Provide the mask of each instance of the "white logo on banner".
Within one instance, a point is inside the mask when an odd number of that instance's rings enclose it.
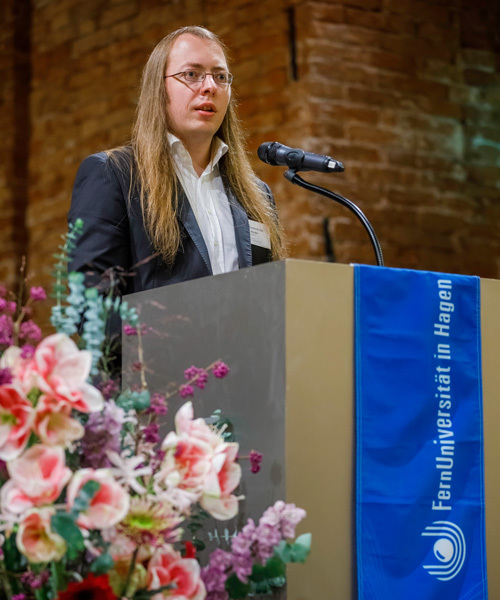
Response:
[[[442,581],[447,581],[453,579],[458,573],[464,564],[466,552],[466,548],[465,539],[462,530],[454,523],[447,521],[436,521],[431,525],[426,527],[421,536],[428,536],[437,537],[433,549],[435,557],[440,561],[438,564],[422,566],[427,570],[429,574],[435,576]]]

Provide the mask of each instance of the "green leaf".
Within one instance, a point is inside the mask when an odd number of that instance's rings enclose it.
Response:
[[[174,583],[168,584],[160,587],[153,590],[139,590],[133,595],[134,600],[146,600],[157,594],[167,590],[175,589],[178,586]]]
[[[291,545],[286,542],[287,541],[282,540],[274,549],[274,554],[280,558],[285,564],[291,562]]]
[[[279,588],[283,587],[286,583],[286,576],[281,576],[283,577],[277,577],[270,580],[269,580],[272,587],[275,588]]]
[[[304,563],[310,551],[311,539],[311,533],[300,535],[293,544],[282,541],[275,549],[275,555],[281,559],[285,563],[298,563],[296,562]]]
[[[82,534],[75,522],[72,514],[68,513],[58,512],[51,517],[51,527],[53,531],[59,535],[66,541],[68,548],[67,553],[69,558],[72,559],[76,558],[77,554],[84,549],[84,542]]]
[[[226,581],[225,586],[228,593],[230,597],[234,600],[243,600],[247,597],[249,592],[251,588],[250,584],[246,584],[240,581],[238,577],[233,573]]]
[[[252,570],[251,576],[250,577],[252,581],[256,582],[260,582],[266,580],[268,576],[266,566],[258,564],[254,564]]]
[[[106,552],[102,554],[95,560],[93,562],[90,568],[91,572],[97,575],[101,575],[107,573],[114,565],[114,561],[111,555]]]
[[[286,580],[286,567],[284,562],[277,556],[274,556],[267,560],[266,565],[254,564],[250,578],[255,588],[255,593],[260,594],[266,594],[272,592],[271,587],[281,587]]]
[[[201,552],[202,551],[206,548],[206,545],[202,540],[198,539],[193,539],[192,542],[195,547],[197,551]]]
[[[304,563],[309,554],[311,546],[311,540],[312,538],[311,533],[305,533],[296,538],[295,542],[292,546],[293,550],[293,555],[294,559],[293,562],[299,562]]]
[[[20,554],[16,544],[16,535],[13,534],[6,538],[2,548],[4,553],[4,558],[5,566],[8,571],[19,571],[22,567],[25,562],[24,556]]]
[[[146,409],[150,407],[151,402],[151,398],[149,390],[143,390],[139,392],[132,392],[133,405],[136,411],[141,411]]]
[[[84,512],[89,508],[90,503],[100,487],[99,483],[93,480],[88,480],[82,487],[78,495],[75,500],[72,508],[71,513],[75,520],[80,512]]]
[[[271,586],[269,580],[265,580],[260,582],[255,583],[252,587],[252,591],[254,595],[263,596],[273,593],[272,592]]]
[[[269,579],[279,577],[286,576],[286,566],[284,562],[277,556],[272,556],[274,557],[269,558],[265,566],[266,574]]]

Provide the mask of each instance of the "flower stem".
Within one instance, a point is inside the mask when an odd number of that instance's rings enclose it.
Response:
[[[66,579],[64,566],[62,561],[55,561],[51,563],[51,580],[52,590],[55,596],[57,592],[65,589],[67,584]]]
[[[141,386],[142,390],[146,390],[148,386],[147,385],[145,374],[144,357],[142,338],[141,326],[140,323],[137,327],[138,352],[138,357],[140,366],[140,370]]]
[[[131,561],[124,586],[121,592],[121,596],[122,598],[126,596],[135,567],[137,557],[140,546],[139,544],[135,549],[133,553]]]

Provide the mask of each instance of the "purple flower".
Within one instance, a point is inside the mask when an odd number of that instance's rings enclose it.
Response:
[[[128,324],[125,324],[123,327],[123,332],[128,336],[133,336],[137,335],[137,329],[134,327]]]
[[[5,298],[0,297],[0,311],[4,311],[7,306],[7,300],[6,302]]]
[[[231,554],[221,549],[217,549],[210,555],[209,564],[201,570],[201,577],[205,585],[207,592],[207,600],[228,600],[229,596],[225,588],[225,583],[228,576],[230,574],[233,560]]]
[[[12,301],[8,302],[7,303],[6,309],[10,314],[14,314],[16,312],[17,306],[16,302]]]
[[[142,433],[143,431],[144,441],[147,443],[151,443],[155,444],[160,441],[159,430],[159,425],[155,423],[151,423],[144,427]]]
[[[156,455],[151,458],[150,462],[151,470],[156,471],[161,464],[164,458],[165,458],[166,452],[162,450],[157,450]]]
[[[249,575],[251,574],[254,561],[254,551],[257,541],[257,531],[253,520],[249,519],[240,533],[231,540],[231,547],[233,558],[233,562],[232,566],[233,570],[237,576],[242,582],[246,583]]]
[[[257,553],[259,560],[263,563],[269,559],[273,555],[275,546],[280,543],[282,538],[281,531],[278,525],[272,525],[265,523],[259,523],[258,530],[258,544]]]
[[[260,471],[261,467],[260,463],[262,462],[263,455],[258,452],[254,450],[252,450],[249,455],[249,457],[251,465],[251,472],[253,473],[257,473]]]
[[[151,398],[150,406],[145,410],[146,414],[150,414],[163,415],[167,414],[167,407],[166,400],[164,396],[158,393],[154,393]]]
[[[20,594],[15,594],[12,596],[12,600],[26,600],[27,596],[23,593],[18,593]]]
[[[229,372],[229,368],[224,362],[220,361],[219,361],[214,364],[213,369],[213,375],[217,378],[222,378],[226,377]]]
[[[13,377],[12,373],[10,369],[6,367],[7,368],[0,368],[0,385],[4,385],[12,383],[13,379]]]
[[[194,380],[195,385],[200,389],[204,389],[208,380],[208,374],[206,370],[202,368],[199,368],[193,365],[184,371],[184,376],[186,380]]]
[[[0,315],[0,344],[11,346],[13,342],[13,326],[12,319],[10,316],[3,314],[5,315]]]
[[[120,452],[120,434],[125,416],[125,412],[113,402],[110,401],[104,404],[104,409],[100,412],[90,413],[89,418],[85,426],[85,434],[81,441],[82,454],[83,454],[82,467],[102,468],[112,466],[107,456],[107,451]]]
[[[108,380],[100,382],[97,387],[101,392],[103,396],[106,401],[110,400],[113,396],[120,388],[119,384],[113,379],[108,379]]]
[[[197,375],[199,370],[196,366],[192,365],[191,367],[187,368],[184,372],[184,376],[186,380],[194,379],[193,378]]]
[[[204,369],[200,369],[197,376],[195,383],[198,388],[200,389],[204,389],[208,380],[208,374],[206,370]]]
[[[34,354],[35,350],[35,346],[28,344],[22,345],[21,358],[26,359],[32,358]]]
[[[42,301],[46,299],[46,294],[45,290],[41,287],[37,286],[38,287],[31,287],[30,292],[30,296],[33,301]]]
[[[49,571],[42,571],[41,573],[37,574],[32,571],[28,571],[21,576],[21,582],[26,585],[34,589],[38,589],[40,588],[49,581]]]
[[[194,390],[192,386],[190,385],[184,384],[179,387],[179,393],[182,398],[184,398],[195,395],[194,394]]]
[[[295,537],[295,526],[306,516],[306,512],[302,509],[297,507],[293,504],[287,504],[282,501],[277,501],[274,505],[266,510],[259,521],[259,526],[279,526],[283,537],[286,538],[291,538]]]
[[[31,320],[21,323],[19,331],[20,337],[22,339],[30,339],[37,343],[40,340],[42,336],[40,327]]]

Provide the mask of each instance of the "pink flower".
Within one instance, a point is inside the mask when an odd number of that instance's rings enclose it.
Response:
[[[222,443],[216,451],[213,464],[216,471],[217,483],[217,489],[212,489],[205,492],[200,500],[200,505],[212,516],[219,520],[227,520],[234,517],[238,512],[238,498],[232,494],[241,481],[241,467],[236,462],[238,451],[238,444],[232,443]]]
[[[17,546],[21,553],[24,554],[31,563],[44,563],[60,560],[66,551],[66,544],[63,538],[57,534],[51,531],[50,524],[51,517],[55,512],[54,508],[48,507],[35,510],[31,510],[24,517],[20,524],[16,537]]]
[[[72,506],[80,490],[87,481],[96,481],[101,485],[90,503],[89,507],[86,511],[81,513],[77,521],[80,526],[89,529],[103,529],[111,527],[121,521],[127,514],[129,507],[129,497],[123,487],[115,481],[109,469],[95,469],[87,468],[76,472],[67,489],[67,506]]]
[[[193,410],[191,402],[187,402],[178,411],[175,418],[176,432],[169,433],[162,444],[162,448],[166,453],[161,467],[155,476],[156,480],[161,482],[169,489],[175,488],[179,491],[194,495],[198,498],[205,509],[217,519],[229,519],[237,513],[237,498],[230,493],[239,485],[242,470],[235,462],[238,450],[238,443],[225,443],[217,431],[207,425],[203,419],[193,419]]]
[[[34,506],[40,506],[54,502],[59,496],[71,476],[71,470],[65,466],[65,457],[63,447],[51,447],[39,444],[31,447],[20,457],[7,463],[10,478],[1,489],[0,496],[3,509],[13,513],[19,514],[25,510]]]
[[[33,359],[25,368],[25,375],[31,371],[35,376],[36,386],[44,393],[57,399],[66,401],[72,408],[84,413],[102,410],[103,402],[102,394],[93,386],[86,382],[91,366],[91,355],[89,351],[79,350],[73,340],[63,334],[54,334],[46,338],[37,346]]]
[[[0,459],[5,461],[14,459],[22,453],[26,446],[31,432],[31,427],[33,420],[34,412],[31,403],[20,392],[15,386],[9,385],[0,386]]]
[[[206,589],[200,577],[200,567],[197,561],[191,558],[182,558],[180,554],[172,549],[168,544],[158,549],[148,563],[148,589],[153,590],[169,584],[175,584],[175,589],[167,590],[163,593],[155,594],[151,600],[162,600],[167,598],[170,600],[203,600],[206,596]]]
[[[179,436],[183,435],[195,438],[209,445],[211,449],[215,449],[223,441],[220,435],[212,428],[207,425],[204,419],[200,418],[194,420],[193,415],[194,417],[192,402],[188,401],[184,405],[180,407],[175,417],[175,421],[176,431]]]
[[[71,417],[71,407],[66,403],[44,395],[38,401],[35,414],[35,420],[33,428],[35,432],[40,438],[42,442],[50,446],[59,445],[66,447],[72,442],[83,437],[85,430],[83,426],[75,419]]]

